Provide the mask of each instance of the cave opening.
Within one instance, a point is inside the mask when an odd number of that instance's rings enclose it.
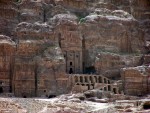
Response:
[[[27,98],[26,94],[25,96],[24,94],[23,98]]]

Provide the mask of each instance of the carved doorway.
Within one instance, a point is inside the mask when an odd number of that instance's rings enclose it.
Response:
[[[69,74],[72,74],[73,73],[73,69],[71,68],[70,67]]]
[[[0,93],[3,93],[3,89],[4,88],[0,87]]]

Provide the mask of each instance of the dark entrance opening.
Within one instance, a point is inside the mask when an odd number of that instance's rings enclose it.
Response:
[[[117,93],[116,88],[113,88],[114,95],[115,94]]]
[[[3,89],[4,88],[0,87],[0,93],[3,93]]]
[[[102,83],[102,77],[99,76],[99,83]]]
[[[49,95],[48,98],[52,98],[56,97],[56,95]]]
[[[108,85],[108,91],[111,91],[111,87],[112,86]]]
[[[23,98],[27,98],[24,94]]]
[[[71,68],[70,67],[69,74],[72,74],[73,73],[73,69]]]
[[[12,91],[12,87],[10,86],[9,92],[11,93]]]
[[[72,62],[70,62],[70,66],[72,66]]]
[[[146,109],[150,109],[150,103],[146,103],[143,105],[143,109],[148,110]]]

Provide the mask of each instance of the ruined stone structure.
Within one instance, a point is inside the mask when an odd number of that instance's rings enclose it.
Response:
[[[111,91],[115,93],[121,93],[121,88],[110,79],[119,80],[121,79],[120,69],[124,68],[137,66],[149,63],[149,27],[149,1],[147,0],[140,1],[140,0],[97,0],[22,0],[18,1],[8,0],[1,0],[0,3],[0,67],[0,93],[5,93],[12,92],[15,96],[24,97],[44,96],[49,97],[72,91],[80,92],[92,89],[97,89],[107,91]],[[125,94],[135,94],[134,89],[129,89],[131,88],[125,85],[128,83],[128,75],[125,70],[123,79],[123,83]],[[138,89],[140,94],[144,94],[145,91]],[[129,76],[136,76],[132,72]],[[141,55],[146,53],[148,55]],[[140,73],[138,77],[141,77]],[[143,81],[139,81],[140,84]],[[133,84],[130,81],[129,84]],[[131,78],[135,79],[136,77]]]
[[[115,93],[116,94],[120,93],[120,92],[117,85],[113,84],[113,82],[109,79],[103,76],[97,75],[79,74],[81,75],[71,75],[70,78],[71,82],[72,80],[71,85],[72,87],[73,85],[72,91],[75,92],[81,92],[94,89],[97,89],[105,91],[111,91]]]
[[[124,93],[130,95],[142,96],[146,94],[149,94],[150,92],[150,77],[149,73],[150,71],[149,67],[144,66],[146,67],[142,67],[124,68],[122,71],[122,77],[124,89]]]

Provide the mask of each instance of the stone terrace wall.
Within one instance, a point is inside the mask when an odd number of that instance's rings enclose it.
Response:
[[[113,84],[113,83],[114,82],[109,79],[101,75],[95,75],[91,74],[93,75],[83,74],[71,74],[73,75],[69,75],[71,85],[70,83],[71,88],[72,86],[72,91],[75,92],[83,92],[89,90],[96,89],[106,91],[111,91],[115,93],[115,94],[120,92],[119,88],[118,87],[118,86]]]

